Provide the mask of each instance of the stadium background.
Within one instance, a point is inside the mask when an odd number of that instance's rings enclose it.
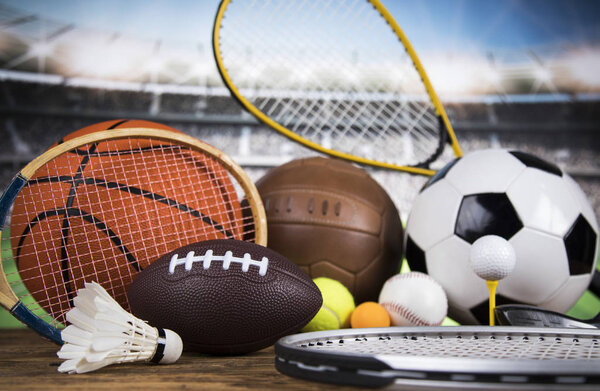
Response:
[[[231,98],[215,68],[210,41],[213,18],[219,1],[87,1],[65,0],[50,2],[40,0],[0,1],[0,189],[4,188],[19,169],[62,136],[95,122],[117,118],[140,118],[165,123],[218,147],[244,167],[255,181],[270,168],[296,158],[316,154],[258,123]],[[498,1],[456,0],[389,0],[384,2],[414,45],[446,109],[464,152],[491,147],[512,148],[530,152],[553,162],[571,174],[586,193],[596,213],[600,215],[600,2],[591,1],[527,0]],[[387,189],[405,221],[414,197],[427,178],[369,168],[371,175]],[[434,168],[452,159],[448,153]],[[0,319],[0,325],[9,326],[15,322]]]

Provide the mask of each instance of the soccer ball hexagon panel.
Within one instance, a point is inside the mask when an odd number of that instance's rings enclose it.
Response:
[[[487,290],[485,283],[470,269],[468,260],[471,244],[481,236],[493,234],[504,237],[514,246],[517,259],[515,270],[498,285],[498,304],[508,302],[538,305],[552,310],[564,312],[572,306],[585,290],[594,270],[598,252],[598,223],[584,194],[573,179],[554,165],[527,153],[495,149],[470,153],[450,163],[426,184],[417,198],[409,216],[406,231],[406,256],[411,269],[428,273],[444,287],[448,297],[451,316],[461,323],[486,323]]]

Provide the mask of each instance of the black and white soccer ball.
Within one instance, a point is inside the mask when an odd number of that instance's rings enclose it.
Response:
[[[554,165],[527,153],[497,149],[491,149],[470,153],[450,163],[429,180],[416,199],[408,219],[406,233],[406,256],[411,270],[427,273],[439,282],[446,291],[449,302],[449,316],[463,324],[486,323],[488,318],[488,292],[485,282],[476,275],[469,265],[470,248],[474,241],[485,235],[498,235],[508,240],[514,247],[517,259],[515,270],[498,284],[496,304],[522,303],[562,312],[572,307],[589,285],[596,263],[598,251],[598,225],[594,212],[582,190],[570,176]]]

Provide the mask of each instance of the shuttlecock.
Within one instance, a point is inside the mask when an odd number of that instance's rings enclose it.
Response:
[[[498,281],[508,276],[514,269],[516,262],[516,255],[513,246],[505,239],[499,236],[493,235],[486,235],[476,240],[472,245],[470,255],[470,265],[473,270],[478,276],[486,281],[489,293],[489,323],[492,327],[495,323],[495,317],[494,313],[496,290]]]
[[[180,357],[183,346],[182,341],[178,334],[170,330],[153,327],[126,311],[97,283],[91,282],[77,292],[77,296],[73,299],[74,307],[66,313],[66,320],[71,323],[60,334],[65,343],[57,353],[58,357],[65,360],[58,368],[58,372],[79,373],[90,372],[111,364],[141,361],[148,361],[164,364],[174,363]]]

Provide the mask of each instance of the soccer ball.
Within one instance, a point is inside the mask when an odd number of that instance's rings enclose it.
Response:
[[[588,286],[595,268],[598,249],[598,225],[593,211],[583,192],[573,179],[556,166],[527,153],[497,149],[473,152],[451,162],[428,181],[419,194],[409,215],[406,230],[406,257],[411,270],[427,273],[439,282],[446,291],[449,302],[449,316],[464,324],[488,323],[488,291],[485,283],[469,266],[470,245],[483,235],[498,235],[508,240],[514,247],[517,259],[514,271],[498,284],[496,304],[522,303],[562,312],[572,307]]]

